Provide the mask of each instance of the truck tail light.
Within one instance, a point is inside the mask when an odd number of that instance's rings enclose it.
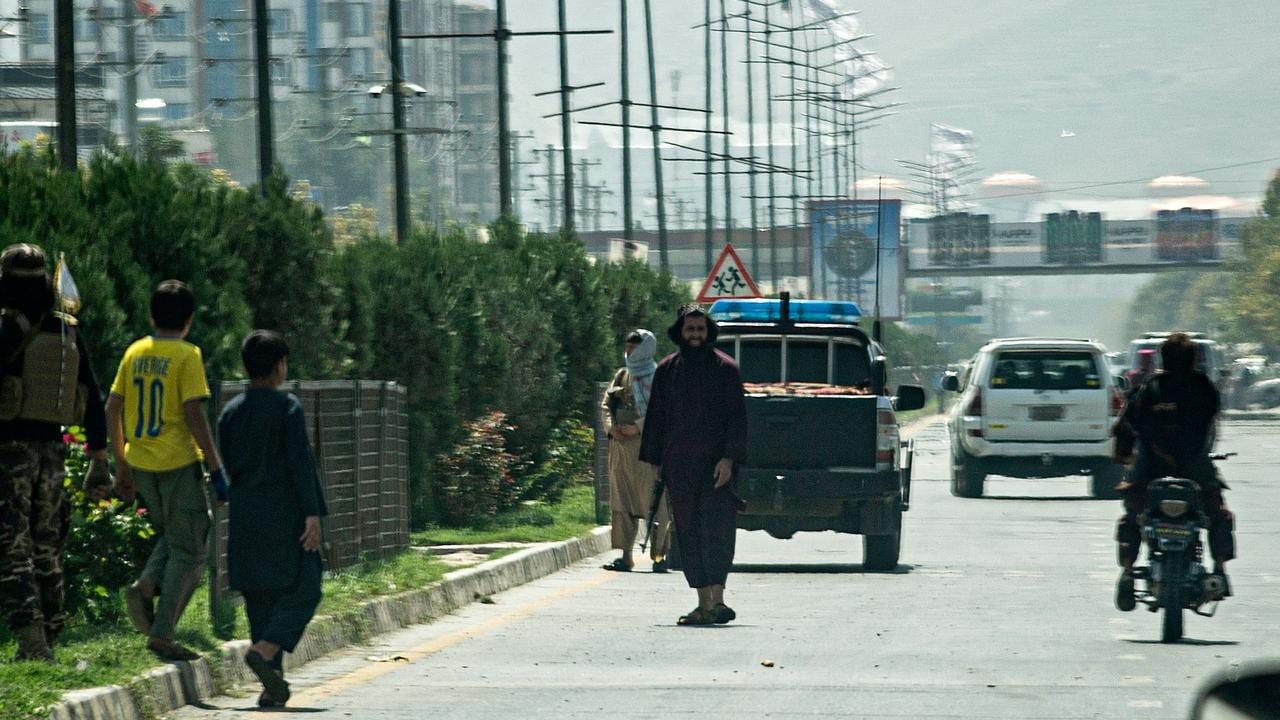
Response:
[[[887,469],[892,466],[898,448],[899,440],[898,428],[895,415],[891,410],[881,409],[877,411],[877,439],[876,462],[878,469]]]
[[[1112,386],[1111,391],[1110,416],[1117,417],[1123,413],[1125,405],[1125,400],[1123,395],[1118,388]]]

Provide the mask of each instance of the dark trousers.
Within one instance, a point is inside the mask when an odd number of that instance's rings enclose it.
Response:
[[[740,502],[733,490],[733,482],[717,490],[709,479],[705,481],[667,483],[671,506],[684,574],[690,588],[700,588],[715,585],[725,585],[734,558],[736,537],[736,517]]]
[[[279,645],[286,652],[292,652],[297,646],[321,599],[322,568],[320,554],[316,552],[302,553],[302,559],[295,586],[285,590],[257,591],[242,592],[252,642],[264,641]],[[283,652],[277,654],[273,663],[280,670],[283,666]]]
[[[1130,486],[1121,493],[1125,512],[1119,520],[1117,527],[1118,559],[1121,566],[1128,566],[1137,561],[1141,545],[1140,515],[1146,510],[1149,484],[1153,479],[1173,476],[1192,480],[1199,484],[1201,507],[1209,519],[1208,537],[1210,554],[1215,561],[1224,562],[1235,558],[1234,517],[1225,506],[1222,485],[1212,461],[1206,455],[1178,471],[1140,455],[1129,475]]]

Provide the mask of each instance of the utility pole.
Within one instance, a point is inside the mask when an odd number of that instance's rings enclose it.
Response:
[[[273,170],[274,160],[274,147],[271,110],[272,106],[269,34],[269,16],[267,0],[253,0],[253,14],[255,49],[255,74],[257,93],[259,171],[260,191],[265,195],[267,188],[267,182]]]
[[[521,189],[519,167],[527,165],[536,165],[537,161],[522,161],[520,151],[520,141],[534,139],[533,133],[525,134],[511,133],[509,137],[511,142],[511,174],[513,181],[510,191],[510,200],[513,210],[505,213],[514,217],[518,215],[521,200],[519,193]]]
[[[406,91],[400,33],[400,0],[388,0],[387,32],[389,58],[391,66],[391,89],[393,132],[393,148],[395,195],[396,239],[398,245],[406,242],[410,235],[409,185],[404,102],[403,98]]]
[[[620,15],[621,19],[620,32],[621,96],[622,131],[623,137],[623,175],[622,180],[624,237],[628,242],[633,240],[632,172],[630,112],[631,104],[630,90],[629,45],[629,15],[628,0],[620,0]]]
[[[659,123],[656,75],[655,48],[652,24],[651,0],[644,0],[644,6],[648,56],[648,68],[650,91],[651,124],[656,192],[656,206],[659,235],[659,246],[660,268],[664,271],[669,269],[668,241],[666,224],[661,147],[661,133],[662,127]]]
[[[587,158],[582,158],[577,162],[580,178],[577,189],[581,191],[581,206],[580,210],[582,217],[580,225],[585,228],[590,227],[591,210],[590,209],[591,187],[589,171],[591,167],[600,165],[600,161],[594,161]]]
[[[760,263],[758,236],[757,193],[757,174],[754,117],[754,100],[752,54],[753,35],[751,27],[752,22],[750,5],[748,4],[745,14],[745,35],[746,89],[749,157],[751,161],[748,171],[750,197],[749,201],[751,224],[751,243],[753,272],[759,273]],[[729,24],[726,20],[725,31],[729,31]]]
[[[124,135],[130,152],[136,155],[138,150],[137,106],[137,71],[135,9],[133,0],[122,0],[120,6],[122,22],[121,33],[121,59],[124,64],[122,103],[122,115]]]
[[[776,292],[778,282],[777,211],[775,173],[770,172],[768,178],[769,210],[770,278]],[[768,153],[768,164],[775,166],[774,128],[773,66],[771,62],[766,62],[765,67],[766,78]],[[771,47],[773,29],[770,10],[774,0],[765,0],[764,9],[764,32],[766,47]],[[796,170],[793,163],[792,170]]]
[[[57,104],[56,109],[58,155],[62,170],[73,171],[77,170],[76,80],[75,75],[74,22],[74,0],[55,0],[55,68]]]
[[[569,84],[568,38],[566,0],[558,0],[559,63],[561,109],[562,161],[564,176],[563,187],[564,231],[572,233],[574,229],[574,190],[570,104],[572,89]]]
[[[509,110],[508,99],[508,76],[506,44],[510,37],[506,20],[506,0],[497,0],[494,36],[497,47],[496,55],[497,71],[497,88],[499,176],[499,212],[504,218],[513,214],[514,201],[512,182],[512,169]]]
[[[713,172],[713,140],[711,107],[713,100],[712,77],[712,41],[711,18],[711,0],[704,0],[704,80],[705,106],[708,111],[705,117],[705,157],[704,176],[705,204],[704,260],[705,272],[710,273],[713,261],[714,209]]]
[[[513,37],[557,35],[561,38],[561,79],[564,86],[567,73],[567,51],[564,42],[566,35],[580,35],[611,34],[612,30],[565,31],[565,13],[564,0],[560,0],[560,31],[540,31],[518,32],[511,31],[506,24],[506,0],[497,0],[495,28],[492,32],[470,33],[419,33],[401,35],[399,39],[429,39],[492,38],[497,45],[498,78],[498,136],[497,143],[499,150],[499,207],[509,212],[512,204],[511,193],[511,177],[512,169],[509,156],[510,143],[507,65],[507,44]],[[559,92],[569,92],[585,88],[562,88]],[[534,96],[546,95],[551,93],[539,93]],[[568,103],[562,101],[562,110]]]
[[[728,56],[728,32],[722,32],[720,46],[721,54],[721,86],[724,138],[723,143],[724,165],[725,236],[725,244],[731,244],[733,235],[732,184],[732,174],[731,165],[732,159],[729,123],[730,112],[729,105]],[[720,14],[720,21],[727,25],[728,20],[725,5],[725,0],[719,0]]]

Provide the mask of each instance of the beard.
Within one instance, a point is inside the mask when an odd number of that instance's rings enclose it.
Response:
[[[710,357],[712,353],[712,347],[710,343],[705,341],[698,345],[694,345],[682,339],[679,345],[679,351],[681,356],[689,360],[698,361],[702,361]]]

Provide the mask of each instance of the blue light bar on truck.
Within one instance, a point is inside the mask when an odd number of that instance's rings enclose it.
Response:
[[[844,301],[806,300],[791,300],[789,310],[790,319],[794,322],[826,324],[857,324],[863,315],[857,303]],[[749,322],[779,322],[782,318],[782,301],[777,299],[745,299],[741,300],[718,300],[710,307],[710,315],[718,322],[730,321]]]

